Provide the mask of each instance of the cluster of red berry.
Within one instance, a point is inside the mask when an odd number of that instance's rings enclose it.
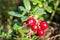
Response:
[[[32,27],[31,28],[35,33],[36,31],[38,36],[43,36],[44,34],[44,30],[48,28],[48,23],[47,22],[43,22],[42,20],[35,21],[37,20],[35,19],[32,17],[28,19],[27,22],[28,25]]]

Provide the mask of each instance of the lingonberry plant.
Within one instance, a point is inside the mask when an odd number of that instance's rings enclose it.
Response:
[[[34,5],[33,3],[35,2],[31,0],[23,0],[23,4],[24,4],[24,6],[19,6],[18,9],[20,10],[18,12],[10,11],[7,13],[13,16],[20,17],[21,20],[21,22],[20,22],[21,24],[27,24],[27,27],[30,26],[31,29],[33,32],[35,32],[33,33],[34,34],[34,33],[37,34],[39,37],[44,36],[44,30],[48,28],[48,23],[44,22],[44,17],[43,16],[44,14],[46,14],[45,9],[42,8],[42,6],[40,6],[40,3],[38,3]],[[25,35],[26,31],[25,30],[23,31],[22,28],[25,28],[25,27],[17,27],[17,26],[15,26],[16,24],[13,26],[14,30],[16,30],[17,31],[18,30],[19,33],[21,34],[21,37],[26,38],[27,36]],[[33,36],[30,33],[28,33],[30,36]],[[31,3],[30,2],[32,2],[32,7],[31,7]],[[40,2],[39,0],[38,2]],[[37,4],[39,4],[38,6]],[[23,25],[20,25],[23,26]],[[26,37],[23,36],[26,36]],[[37,2],[37,1],[36,1]],[[37,6],[36,5],[37,5]],[[44,6],[44,5],[43,6]],[[44,7],[45,8],[45,7]],[[32,37],[33,38],[33,37]],[[28,39],[28,38],[27,39]]]
[[[42,36],[45,37],[45,35],[46,33],[45,30],[48,28],[48,23],[46,21],[49,20],[49,18],[50,18],[51,21],[53,19],[53,16],[54,16],[56,9],[58,9],[57,7],[58,7],[58,4],[59,4],[59,0],[2,0],[0,1],[0,12],[3,15],[3,17],[0,15],[0,19],[2,19],[0,20],[0,25],[2,25],[3,24],[3,26],[0,27],[0,37],[1,39],[0,40],[40,40]],[[49,17],[50,15],[51,14],[51,18]],[[16,3],[17,5],[15,5]],[[5,4],[5,5],[2,5]],[[2,7],[2,6],[4,6]],[[1,21],[1,20],[3,20]],[[19,2],[19,3],[18,3]],[[59,10],[60,10],[60,9]],[[1,10],[2,10],[2,11]],[[8,13],[8,14],[7,14]],[[52,14],[51,13],[52,13]],[[3,21],[3,22],[2,22]],[[50,37],[50,36],[49,36]],[[47,38],[46,38],[47,39]],[[45,40],[45,39],[44,39]]]

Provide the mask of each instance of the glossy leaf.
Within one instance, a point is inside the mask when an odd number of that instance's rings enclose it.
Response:
[[[20,12],[19,10],[20,14],[23,14],[21,15],[22,17],[26,14],[26,10],[23,6],[19,6],[19,8]]]
[[[23,36],[24,36],[27,31],[28,33],[28,30],[26,29],[22,30],[24,29],[20,29],[18,30],[22,37]]]
[[[19,26],[16,24],[14,24],[13,27],[14,30],[17,30],[22,27],[20,26]]]
[[[29,40],[29,38],[25,37],[24,37],[20,40]]]
[[[48,2],[46,1],[45,1],[42,3],[44,7],[47,7],[48,6]]]
[[[39,37],[35,35],[34,35],[32,38],[32,40],[35,40]]]
[[[46,14],[46,13],[42,8],[36,7],[35,6],[35,10],[34,8],[32,12],[34,15],[35,13],[40,14]]]
[[[21,17],[22,22],[26,21],[28,18],[28,16],[23,16],[25,17]]]
[[[40,8],[34,13],[46,14],[46,12],[41,8]]]
[[[28,0],[23,0],[24,5],[27,11],[31,9],[30,1]]]
[[[19,14],[17,13],[19,12],[9,11],[8,14],[13,16],[20,17],[22,16]]]
[[[33,5],[37,5],[35,4],[39,3],[39,0],[29,0],[32,1]]]
[[[53,11],[52,7],[48,6],[45,10],[50,13]]]
[[[36,2],[37,2],[38,4],[39,0],[31,0],[29,1]]]
[[[41,1],[40,3],[39,1],[38,6],[41,7],[43,6]]]
[[[18,7],[20,11],[25,11],[25,8],[22,6],[20,6]]]

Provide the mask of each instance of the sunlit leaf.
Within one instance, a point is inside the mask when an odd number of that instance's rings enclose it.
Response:
[[[7,39],[11,37],[12,30],[10,28],[6,34],[7,36],[6,37]]]
[[[20,29],[19,32],[21,35],[22,36],[24,36],[27,31],[28,33],[28,30],[26,29],[22,30],[24,29]]]
[[[24,5],[27,11],[31,9],[30,1],[28,0],[23,0]]]
[[[8,14],[13,16],[20,17],[22,16],[19,14],[17,13],[19,12],[9,11]]]
[[[46,14],[46,13],[42,8],[36,7],[35,6],[35,10],[34,8],[32,12],[34,15],[35,13],[40,14]]]
[[[47,1],[45,1],[42,3],[44,7],[47,7],[48,5]]]
[[[14,24],[13,27],[14,30],[17,30],[22,27],[16,24]]]
[[[40,8],[34,13],[46,14],[46,12],[41,8]]]
[[[48,8],[47,6],[45,10],[50,13],[53,11],[52,7],[48,6]]]
[[[28,18],[28,16],[23,16],[25,17],[21,17],[22,22],[26,21]]]
[[[25,37],[24,37],[20,40],[31,40],[29,38]]]
[[[22,6],[19,6],[19,10],[20,14],[23,14],[21,16],[23,17],[26,13],[26,9]]]
[[[35,35],[34,35],[32,38],[32,40],[35,40],[39,37]]]
[[[20,6],[18,7],[20,11],[25,11],[25,8],[22,6]]]
[[[39,0],[29,0],[34,4],[32,5],[36,5],[38,2],[39,4]]]

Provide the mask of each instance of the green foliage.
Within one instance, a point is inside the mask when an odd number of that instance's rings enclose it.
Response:
[[[19,26],[16,24],[14,24],[13,27],[13,29],[17,31],[20,27],[21,29],[21,26]]]
[[[46,11],[50,13],[52,13],[53,10],[52,9],[49,5],[47,8],[45,8]]]
[[[18,12],[10,11],[9,11],[8,14],[13,16],[20,17],[22,15],[18,14]]]
[[[21,29],[19,30],[18,30],[22,37],[26,36],[25,35],[25,33],[29,32],[28,31],[27,29],[23,29],[25,30]]]
[[[30,39],[25,37],[25,39],[23,36],[21,40],[30,40]]]
[[[22,22],[26,21],[28,18],[28,16],[25,16],[21,17]]]
[[[34,35],[32,38],[32,40],[35,40],[39,37],[35,35]]]
[[[22,6],[20,6],[18,7],[21,15],[24,16],[26,13],[26,9]],[[21,13],[22,11],[22,15]]]
[[[27,11],[29,11],[31,8],[30,1],[28,0],[23,0],[24,5]]]
[[[46,13],[41,7],[40,9],[37,5],[37,7],[35,7],[32,11],[33,14],[37,13],[38,15],[38,13],[42,14],[46,14]]]

